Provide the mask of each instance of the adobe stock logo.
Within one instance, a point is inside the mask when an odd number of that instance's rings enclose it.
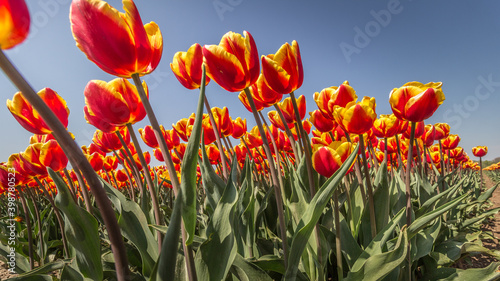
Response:
[[[484,101],[490,98],[490,97],[500,86],[500,80],[493,81],[493,75],[489,74],[486,78],[482,76],[478,76],[477,79],[479,83],[477,84],[473,94],[469,95],[459,104],[453,104],[453,109],[446,110],[443,114],[443,120],[455,129],[459,128],[462,124],[464,119],[466,119],[470,117],[472,113],[478,110],[481,101]]]
[[[353,40],[353,44],[342,41],[339,46],[347,62],[350,63],[352,59],[351,56],[355,54],[360,54],[362,49],[366,48],[371,42],[371,39],[379,35],[383,28],[387,27],[390,23],[393,15],[396,15],[402,12],[403,8],[399,0],[390,0],[387,5],[387,9],[383,9],[378,11],[372,10],[369,12],[373,19],[369,21],[364,25],[363,29],[356,25],[353,29],[355,33]]]

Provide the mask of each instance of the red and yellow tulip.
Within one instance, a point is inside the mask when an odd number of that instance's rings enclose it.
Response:
[[[2,0],[0,3],[0,48],[4,50],[9,49],[23,42],[28,36],[30,25],[30,15],[26,4],[24,0]]]
[[[357,103],[354,101],[350,102],[344,107],[336,106],[334,112],[334,116],[336,121],[343,129],[349,133],[356,134],[362,134],[367,132],[372,127],[374,122],[377,117],[375,110],[376,105],[375,98],[364,97],[362,101]]]
[[[243,35],[237,33],[231,32],[226,33],[222,38],[219,45],[204,45],[203,50],[204,62],[206,67],[207,75],[224,89],[230,92],[237,92],[241,91],[255,83],[259,77],[260,71],[259,57],[257,48],[253,38],[250,33],[244,30]]]
[[[93,80],[88,83],[84,90],[85,100],[89,115],[94,116],[112,125],[120,127],[129,124],[133,124],[141,120],[146,116],[146,112],[142,103],[136,87],[127,80],[122,78],[118,78],[108,82],[97,80]],[[148,94],[147,83],[143,82],[143,86],[147,96]]]
[[[326,117],[333,120],[334,116],[333,112],[335,106],[345,107],[348,103],[357,100],[357,96],[354,89],[349,85],[348,81],[346,81],[338,87],[333,86],[328,88],[323,89],[320,93],[316,92],[314,95],[314,99],[319,109],[323,114]]]
[[[435,83],[431,82],[427,84],[423,84],[419,82],[409,82],[402,86],[403,87],[393,89],[390,95],[389,102],[393,112],[399,119],[415,122],[423,121],[432,116],[437,109],[444,101],[445,97],[441,89],[442,83],[440,82]]]
[[[294,40],[291,46],[289,43],[285,43],[275,54],[271,54],[266,56],[262,56],[262,72],[265,78],[265,80],[268,86],[275,91],[281,94],[287,94],[294,91],[299,88],[300,88],[303,82],[303,70],[299,46],[297,42]]]
[[[333,142],[327,146],[317,145],[314,146],[313,149],[312,161],[314,169],[320,174],[326,177],[330,177],[341,167],[343,163],[351,153],[355,147],[351,143],[347,142],[341,142],[337,141]]]
[[[120,12],[104,1],[96,0],[74,0],[71,5],[70,12],[71,29],[78,48],[93,62],[104,71],[112,75],[127,78],[135,74],[143,75],[148,74],[155,70],[161,59],[163,48],[163,39],[158,25],[153,22],[144,25],[133,0],[123,0],[123,6],[125,13]]]
[[[178,52],[174,54],[173,60],[170,66],[175,76],[182,85],[188,89],[196,89],[201,86],[202,74],[203,54],[201,44],[195,43],[189,48],[187,52]],[[205,85],[208,85],[210,78],[206,77]]]
[[[473,155],[477,157],[483,157],[487,154],[488,150],[488,147],[486,146],[477,146],[472,148]]]
[[[22,95],[20,91],[14,95],[12,101],[7,99],[7,106],[9,110],[22,127],[34,134],[50,134],[52,131],[44,121],[40,115]],[[69,110],[65,100],[60,97],[56,92],[49,88],[45,88],[37,93],[40,97],[54,113],[62,124],[67,128],[68,122]]]

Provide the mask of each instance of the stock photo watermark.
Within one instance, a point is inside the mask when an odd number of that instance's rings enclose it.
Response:
[[[496,80],[498,81],[493,80],[493,74],[489,74],[487,77],[481,76],[477,76],[478,83],[476,86],[473,94],[469,95],[463,99],[462,103],[457,103],[453,104],[453,108],[446,110],[443,114],[443,118],[444,122],[448,123],[451,127],[455,128],[459,128],[462,124],[464,119],[471,117],[472,113],[478,110],[481,102],[486,100],[490,98],[493,93],[500,88],[500,79]]]
[[[8,209],[7,207],[9,225],[6,227],[9,231],[8,236],[8,250],[7,259],[8,271],[10,274],[14,274],[16,269],[16,255],[15,251],[16,239],[16,221],[15,217],[17,212],[16,197],[16,189],[15,187],[16,183],[15,172],[16,172],[14,168],[8,168],[8,194]]]
[[[224,14],[228,12],[232,12],[233,11],[235,7],[239,6],[243,1],[244,0],[214,0],[212,3],[215,10],[221,22],[222,21],[224,20]]]
[[[394,15],[398,15],[404,10],[399,0],[390,0],[387,4],[386,8],[378,11],[372,10],[369,12],[373,20],[368,21],[364,26],[357,26],[353,27],[354,35],[352,43],[349,43],[342,41],[339,46],[347,62],[350,63],[354,54],[360,54],[363,49],[369,46],[373,38],[377,37],[381,33],[383,28],[387,27],[391,22]]]

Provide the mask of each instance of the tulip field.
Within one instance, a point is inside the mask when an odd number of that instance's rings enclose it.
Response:
[[[499,261],[482,268],[461,269],[457,264],[479,254],[500,260],[500,252],[483,246],[483,241],[495,237],[483,227],[500,209],[492,207],[490,200],[500,181],[500,163],[483,168],[482,159],[489,149],[480,142],[471,151],[481,162],[473,162],[460,145],[460,138],[447,123],[425,123],[446,100],[442,82],[408,82],[388,90],[388,100],[356,94],[355,87],[347,82],[313,93],[314,104],[306,104],[306,95],[299,95],[304,75],[299,43],[295,41],[278,46],[275,54],[259,55],[258,46],[250,32],[227,32],[217,45],[194,44],[186,51],[178,51],[171,60],[171,71],[185,88],[199,93],[198,103],[191,115],[181,116],[171,127],[156,118],[155,112],[162,108],[149,102],[150,95],[156,95],[141,78],[155,71],[162,57],[163,40],[160,28],[155,22],[144,24],[133,0],[123,0],[124,13],[100,0],[72,0],[70,11],[71,30],[77,46],[93,64],[117,78],[110,81],[92,80],[80,91],[85,99],[85,107],[73,111],[83,110],[86,121],[96,128],[91,144],[80,147],[68,129],[69,109],[64,97],[49,87],[36,91],[4,52],[23,42],[29,32],[29,13],[24,0],[0,0],[0,69],[19,90],[7,102],[7,108],[19,125],[33,134],[24,152],[14,153],[0,164],[0,256],[11,280],[329,280],[500,280]],[[229,112],[231,108],[211,107],[209,85],[236,94],[252,118],[253,128],[247,127],[247,119]],[[376,104],[388,103],[393,112],[376,112]],[[136,123],[146,118],[150,124],[139,129]],[[483,184],[486,176],[496,183],[491,186]],[[160,162],[153,166],[152,156]]]

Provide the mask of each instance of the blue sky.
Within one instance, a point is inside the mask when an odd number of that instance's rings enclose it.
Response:
[[[488,145],[489,152],[485,159],[491,159],[500,156],[500,137],[498,108],[500,104],[500,18],[498,14],[500,3],[493,1],[434,1],[427,0],[373,1],[335,1],[275,0],[271,1],[229,0],[136,0],[137,5],[144,23],[155,21],[160,27],[164,40],[163,58],[157,70],[145,78],[150,88],[150,98],[159,121],[167,127],[194,112],[199,92],[184,89],[173,75],[169,66],[175,52],[187,50],[193,43],[218,44],[222,35],[229,31],[240,32],[247,29],[253,36],[261,55],[275,53],[283,43],[296,40],[300,46],[304,69],[304,83],[295,95],[306,95],[308,112],[318,109],[311,96],[326,87],[338,85],[347,79],[359,97],[372,96],[377,100],[376,114],[390,114],[391,110],[388,101],[389,91],[410,81],[442,81],[446,101],[426,123],[448,122],[451,126],[451,132],[462,137],[460,144],[473,159],[471,148],[478,145]],[[29,39],[22,44],[6,53],[37,91],[45,87],[53,88],[66,100],[70,109],[69,130],[74,134],[79,145],[89,145],[95,129],[86,123],[83,114],[84,99],[83,90],[88,81],[95,79],[108,81],[114,79],[88,60],[76,46],[70,30],[69,17],[70,0],[39,0],[27,2],[32,18],[32,27]],[[10,154],[25,151],[31,134],[19,126],[5,106],[0,112],[4,137],[0,139],[0,161],[6,161]],[[252,117],[240,103],[236,93],[226,92],[212,81],[207,88],[207,94],[212,106],[227,106],[232,117],[248,118],[250,128]],[[4,100],[11,99],[16,90],[4,75],[0,75],[1,94]],[[107,2],[122,11],[120,0],[112,0]],[[137,129],[148,124],[146,119],[133,126]]]

